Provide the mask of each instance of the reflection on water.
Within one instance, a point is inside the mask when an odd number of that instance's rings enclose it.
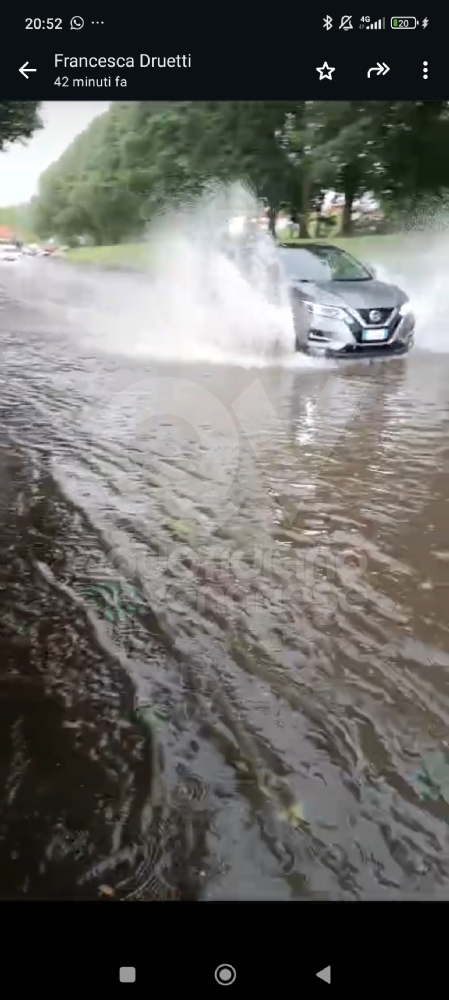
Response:
[[[3,365],[0,409],[2,654],[0,671],[1,895],[125,899],[334,898],[449,893],[446,748],[449,742],[448,471],[449,360],[420,352],[390,364],[262,368],[159,362],[104,353],[94,340],[89,351],[62,329],[46,328],[42,311],[15,303],[1,313]]]

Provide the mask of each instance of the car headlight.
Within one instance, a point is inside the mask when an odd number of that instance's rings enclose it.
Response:
[[[309,312],[316,317],[327,318],[346,321],[348,314],[346,310],[342,308],[308,301],[303,303],[308,312]]]
[[[407,301],[400,307],[399,312],[402,318],[403,317],[407,316],[409,313],[413,313],[415,311],[412,306],[412,303],[409,301]]]

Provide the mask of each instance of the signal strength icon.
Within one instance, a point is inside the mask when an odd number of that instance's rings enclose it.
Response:
[[[374,22],[368,24],[366,28],[373,30],[384,29],[385,27],[385,17],[383,17]]]

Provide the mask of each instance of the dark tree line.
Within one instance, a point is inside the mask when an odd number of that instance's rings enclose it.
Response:
[[[83,236],[98,244],[116,243],[141,237],[152,218],[169,203],[179,203],[199,193],[213,180],[224,181],[244,180],[268,204],[272,225],[279,209],[288,209],[305,237],[310,211],[320,205],[325,191],[332,188],[344,196],[343,233],[350,233],[353,201],[366,191],[374,192],[381,202],[399,204],[449,190],[449,103],[445,102],[253,102],[159,104],[139,103],[114,103],[107,113],[94,120],[41,177],[38,196],[33,200],[31,226],[41,237],[56,236],[70,243]]]

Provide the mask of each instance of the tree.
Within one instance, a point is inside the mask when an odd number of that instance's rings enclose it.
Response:
[[[426,193],[438,191],[449,185],[449,120],[447,102],[314,102],[314,116],[321,116],[321,124],[317,132],[318,144],[314,154],[327,164],[327,179],[329,184],[344,195],[342,235],[349,235],[352,227],[352,209],[355,198],[367,191],[374,191],[383,199],[394,194],[396,198],[419,197]]]
[[[319,212],[326,190],[333,189],[344,194],[343,234],[350,234],[354,200],[366,191],[374,191],[384,203],[393,198],[400,203],[449,188],[449,111],[447,102],[309,102],[180,102],[163,105],[157,102],[115,103],[74,140],[61,157],[41,177],[38,196],[33,205],[35,224],[41,235],[59,235],[67,241],[85,237],[98,243],[116,242],[141,237],[152,218],[168,206],[184,205],[214,182],[245,181],[252,192],[268,204],[271,232],[275,231],[275,218],[281,206],[299,220],[301,236],[308,236],[308,220],[312,208]]]
[[[355,198],[371,187],[378,157],[378,151],[375,139],[373,121],[369,103],[353,102],[313,102],[314,134],[313,161],[316,169],[320,164],[325,165],[324,179],[327,185],[344,194],[344,202],[342,224],[342,234],[347,236],[351,233],[353,205]]]
[[[39,102],[19,101],[7,101],[5,102],[0,102],[0,150],[4,149],[5,145],[11,142],[30,138],[36,130],[42,128],[42,123],[38,114]]]
[[[387,105],[377,101],[372,108],[372,112],[377,145],[381,150],[381,163],[374,184],[382,196],[393,196],[397,199],[406,199],[412,196],[419,198],[426,194],[440,192],[449,188],[449,102],[393,102]]]
[[[208,104],[203,106],[203,125],[196,148],[196,160],[208,174],[222,180],[244,180],[253,189],[256,195],[267,202],[271,229],[274,235],[275,218],[282,204],[288,199],[294,170],[289,154],[286,126],[288,118],[296,113],[297,105],[292,102],[228,102],[219,104]]]
[[[316,202],[320,203],[324,198],[325,189],[335,180],[335,172],[328,159],[322,153],[322,132],[324,120],[323,112],[319,102],[305,102],[301,105],[296,105],[294,112],[288,115],[284,132],[284,141],[287,149],[291,167],[288,186],[288,199],[285,206],[290,210],[293,219],[297,219],[301,238],[308,238],[308,219],[310,211]]]

